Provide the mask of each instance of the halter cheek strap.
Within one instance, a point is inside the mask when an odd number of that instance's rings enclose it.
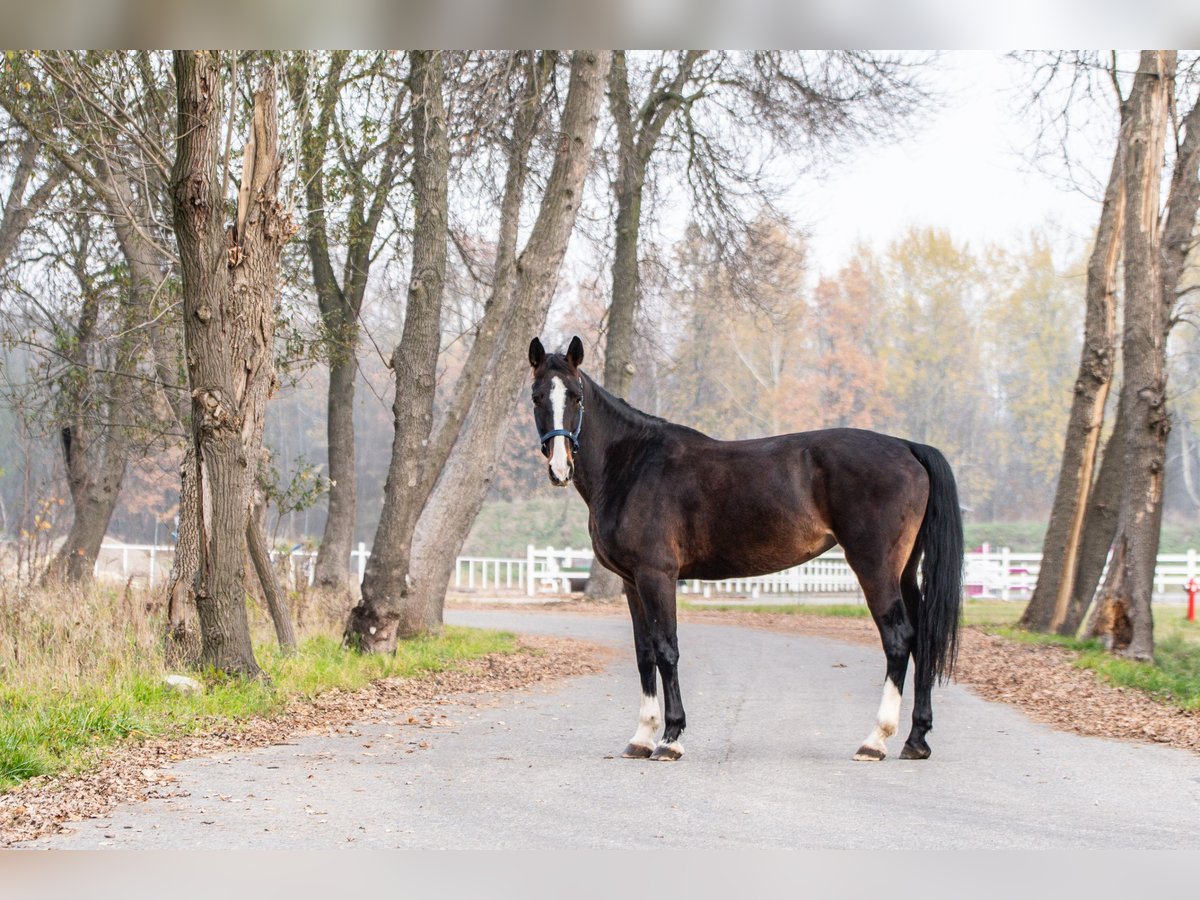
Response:
[[[571,443],[573,451],[579,453],[579,437],[582,426],[584,414],[584,405],[582,400],[579,401],[579,416],[574,432],[563,429],[556,429],[540,436],[539,448],[544,450],[546,443],[556,436],[562,436],[568,439]]]
[[[575,453],[579,453],[579,437],[581,430],[584,416],[583,385],[583,379],[579,378],[580,399],[578,403],[579,415],[574,431],[568,431],[564,429],[555,429],[539,436],[539,449],[544,451],[546,443],[556,436],[563,436],[569,440]]]

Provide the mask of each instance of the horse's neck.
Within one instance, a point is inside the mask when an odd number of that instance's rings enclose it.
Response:
[[[589,378],[585,380],[584,421],[580,436],[580,451],[576,458],[575,484],[580,494],[589,506],[605,493],[605,479],[610,473],[606,471],[605,462],[614,443],[628,436],[631,428],[628,418],[618,408],[616,399]]]

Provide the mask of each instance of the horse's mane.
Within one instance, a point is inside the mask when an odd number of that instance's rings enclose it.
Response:
[[[582,370],[575,370],[590,387],[594,394],[602,400],[607,410],[624,425],[637,429],[676,429],[704,436],[703,433],[692,428],[645,412],[633,406],[624,399],[607,390]],[[547,354],[545,365],[547,369],[573,377],[574,373],[563,353]]]

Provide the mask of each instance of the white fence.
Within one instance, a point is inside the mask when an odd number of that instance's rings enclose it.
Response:
[[[592,550],[529,546],[525,558],[459,556],[456,562],[452,588],[456,591],[520,592],[531,597],[540,594],[565,594],[581,589],[593,561]],[[715,581],[693,579],[680,582],[680,593],[707,597],[751,597],[829,594],[862,595],[857,581],[839,547],[801,566],[762,576]],[[1041,553],[1017,553],[1005,548],[993,549],[986,545],[965,555],[964,590],[971,598],[1026,599],[1033,590],[1040,567]],[[115,543],[103,544],[95,569],[97,577],[115,579],[145,579],[151,588],[170,572],[174,547]],[[1196,549],[1182,554],[1159,554],[1154,587],[1158,595],[1183,593],[1188,580],[1200,574]],[[288,553],[287,576],[292,586],[304,581],[312,585],[316,553],[296,547]],[[370,553],[361,542],[350,556],[361,583]]]

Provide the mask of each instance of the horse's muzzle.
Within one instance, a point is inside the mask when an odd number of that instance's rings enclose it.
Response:
[[[557,487],[564,487],[569,486],[573,478],[574,470],[573,464],[569,464],[566,478],[561,480],[556,475],[552,466],[548,466],[548,472],[551,483]]]

